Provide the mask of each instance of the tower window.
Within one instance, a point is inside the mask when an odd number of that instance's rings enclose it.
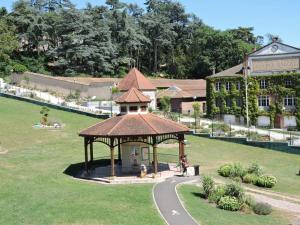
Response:
[[[148,111],[147,110],[147,106],[141,106],[140,108],[142,112]]]
[[[122,114],[123,113],[126,113],[127,111],[127,107],[125,106],[121,106],[120,110]]]
[[[130,106],[129,111],[132,112],[137,112],[138,111],[138,107],[136,106]]]

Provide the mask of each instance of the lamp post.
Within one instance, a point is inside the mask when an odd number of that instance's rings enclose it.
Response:
[[[196,134],[197,124],[197,116],[195,111],[195,107],[194,110],[194,121],[195,119],[194,123],[195,121],[194,127],[195,125],[194,130],[195,128],[195,132]],[[193,98],[194,104],[197,98],[197,96],[193,96]]]
[[[245,99],[246,103],[245,101],[246,109],[246,119],[247,127],[249,127],[249,113],[248,96],[248,84],[249,86],[248,79],[248,71],[250,68],[248,65],[248,57],[246,54],[245,59],[245,60],[243,68],[244,79],[245,89]]]

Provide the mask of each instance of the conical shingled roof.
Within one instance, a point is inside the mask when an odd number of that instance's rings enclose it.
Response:
[[[131,88],[131,89],[122,95],[120,96],[116,99],[116,103],[147,103],[151,102],[150,98],[141,93],[140,91],[135,88]]]
[[[129,72],[121,81],[118,86],[118,89],[121,91],[127,91],[131,89],[132,88],[136,88],[136,89],[144,91],[149,90],[156,90],[155,86],[136,68],[134,68],[129,71]]]
[[[114,117],[106,120],[84,130],[79,133],[80,136],[108,137],[118,137],[141,136],[146,136],[168,134],[185,133],[189,132],[189,128],[179,123],[175,122],[171,120],[165,119],[151,113],[146,114],[128,115]]]

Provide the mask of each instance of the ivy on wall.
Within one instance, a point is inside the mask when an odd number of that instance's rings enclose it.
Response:
[[[296,117],[298,130],[300,127],[300,74],[296,73],[291,73],[287,74],[260,75],[248,77],[248,107],[249,117],[251,124],[256,124],[258,116],[269,116],[272,126],[274,125],[276,115],[295,115]],[[245,86],[245,82],[242,76],[237,76],[233,77],[207,77],[207,115],[211,118],[219,114],[231,114],[237,116],[243,116],[245,119],[246,113],[246,107]],[[270,105],[268,111],[260,111],[258,105],[257,97],[261,95],[265,95],[270,96]],[[295,96],[295,111],[283,111],[284,99],[287,96]],[[265,80],[268,84],[265,89],[260,89],[260,80]],[[218,82],[222,83],[220,91],[215,91],[215,84]],[[226,83],[231,82],[231,87],[230,91],[226,91]],[[237,99],[241,99],[242,104],[241,107],[237,106]],[[291,81],[291,86],[286,86],[286,82],[287,80]],[[231,105],[227,105],[226,99],[230,99]],[[237,86],[238,82],[240,85],[240,90],[238,90]],[[220,105],[215,105],[217,101]]]

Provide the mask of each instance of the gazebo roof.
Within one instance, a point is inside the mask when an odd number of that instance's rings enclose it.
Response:
[[[118,86],[119,90],[122,91],[127,91],[131,89],[131,88],[135,88],[139,90],[156,90],[155,86],[136,68],[134,68],[129,71],[129,72],[121,81]]]
[[[151,102],[150,98],[141,93],[140,91],[135,88],[131,88],[131,89],[122,95],[120,96],[116,99],[116,103],[147,103]]]
[[[119,137],[142,136],[151,136],[167,134],[186,133],[189,131],[189,128],[183,125],[173,121],[166,119],[160,117],[151,113],[146,114],[142,114],[132,115],[128,114],[123,116],[119,116],[111,118],[92,126],[84,130],[79,133],[80,136],[93,137]]]

